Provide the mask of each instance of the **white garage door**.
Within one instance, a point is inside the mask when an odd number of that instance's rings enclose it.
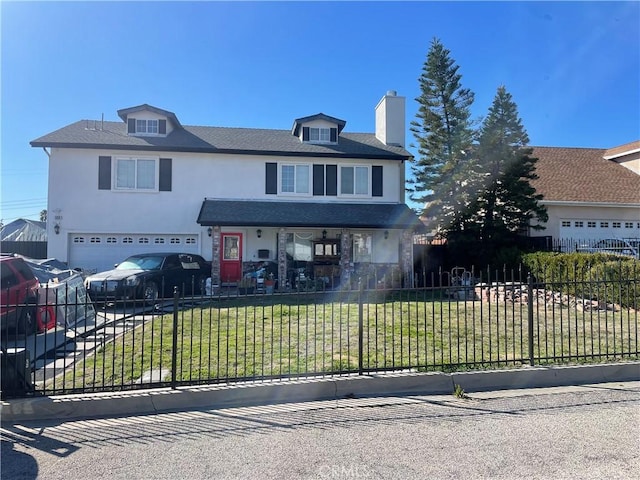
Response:
[[[130,255],[142,253],[165,252],[176,252],[200,254],[199,236],[195,235],[163,234],[138,234],[134,235],[124,234],[71,234],[69,240],[69,267],[82,269],[89,272],[98,272],[112,269],[115,264],[121,262]]]
[[[561,220],[560,233],[560,239],[577,240],[596,240],[608,238],[636,238],[640,237],[640,221],[618,220],[595,220],[573,219]]]

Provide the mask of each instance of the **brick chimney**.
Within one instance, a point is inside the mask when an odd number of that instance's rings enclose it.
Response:
[[[398,96],[396,91],[390,90],[384,95],[375,108],[375,134],[377,139],[387,145],[400,146],[405,147],[405,97]]]

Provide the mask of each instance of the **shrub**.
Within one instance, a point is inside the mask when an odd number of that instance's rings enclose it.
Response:
[[[523,256],[523,261],[528,270],[534,276],[534,281],[546,284],[548,288],[581,297],[589,297],[605,303],[615,303],[625,307],[636,308],[640,307],[640,261],[632,258],[622,257],[617,255],[598,253],[573,253],[537,252]]]

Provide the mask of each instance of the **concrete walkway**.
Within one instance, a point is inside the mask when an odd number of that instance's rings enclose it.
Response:
[[[0,415],[2,423],[12,424],[30,420],[112,417],[198,408],[215,408],[274,404],[358,397],[448,394],[452,393],[458,384],[467,393],[486,391],[591,384],[640,380],[640,362],[617,363],[575,366],[527,367],[518,369],[453,373],[416,373],[376,374],[291,380],[240,383],[231,385],[198,387],[182,387],[175,390],[167,389],[140,390],[124,392],[57,396],[7,400],[1,402]]]

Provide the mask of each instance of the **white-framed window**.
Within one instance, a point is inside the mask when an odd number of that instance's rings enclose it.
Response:
[[[180,244],[181,242],[180,238],[179,238],[173,237],[175,238],[171,238],[170,241],[171,244]]]
[[[596,228],[597,223],[594,221],[588,221],[587,224],[587,228]]]
[[[295,261],[313,261],[313,241],[314,235],[311,233],[298,232],[294,233],[286,233],[286,253]]]
[[[136,119],[136,133],[143,133],[158,134],[158,120],[156,119],[144,120],[146,119]]]
[[[574,223],[574,227],[578,228],[582,228],[584,226],[584,222],[582,221],[575,221]]]
[[[311,142],[326,143],[330,142],[330,128],[326,128],[310,127],[309,130],[309,141]]]
[[[569,227],[571,226],[571,222],[566,220],[564,220],[561,225],[563,226],[561,227]]]
[[[122,243],[125,244],[132,244],[133,242],[133,238],[131,237],[125,237],[122,239]]]
[[[110,244],[114,244],[117,243],[117,238],[115,237],[107,237],[106,239],[106,243]]]
[[[621,228],[621,222],[612,222],[613,229],[614,228]]]
[[[148,158],[121,158],[116,158],[115,188],[121,190],[137,190],[152,191],[157,190],[157,167],[158,163],[156,159]]]
[[[157,244],[163,244],[165,243],[165,239],[161,237],[157,237],[154,239],[154,243]]]
[[[633,222],[625,222],[625,228],[629,228],[629,229],[633,228]]]
[[[340,166],[340,195],[348,195],[369,196],[369,166]]]
[[[370,233],[354,233],[352,242],[353,252],[352,258],[354,262],[372,262],[372,257],[373,235]]]
[[[605,221],[601,221],[603,222],[600,222],[600,228],[607,228],[609,227],[609,223]]]
[[[195,245],[197,243],[196,238],[192,237],[190,237],[185,240],[186,245],[187,244],[190,244]]]
[[[73,238],[73,243],[84,243],[85,241],[84,237],[81,237],[77,236]]]
[[[91,237],[90,239],[90,243],[94,243],[93,244],[97,243],[101,243],[101,238],[99,237]]]
[[[141,244],[149,244],[149,238],[145,237],[141,237],[138,239],[138,243]]]
[[[303,165],[285,164],[281,166],[281,192],[289,194],[309,194],[310,190],[310,165]]]

